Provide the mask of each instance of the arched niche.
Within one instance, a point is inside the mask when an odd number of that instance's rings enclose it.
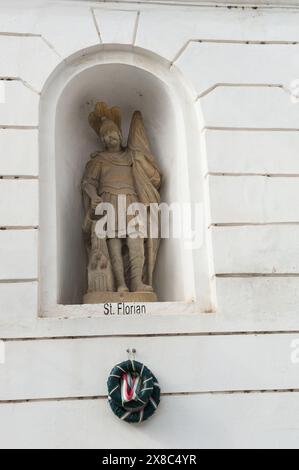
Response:
[[[204,202],[198,120],[192,97],[180,74],[163,59],[138,48],[103,46],[89,49],[82,54],[74,55],[58,67],[49,78],[42,92],[40,107],[40,315],[55,315],[56,306],[80,304],[86,288],[86,260],[81,229],[83,214],[80,186],[83,171],[90,154],[101,147],[95,132],[89,127],[87,118],[96,101],[101,100],[121,107],[123,114],[123,133],[126,141],[131,115],[135,109],[141,110],[152,149],[163,172],[162,202],[171,203]],[[202,247],[193,250],[187,249],[181,239],[166,239],[162,241],[155,273],[155,287],[160,302],[172,302],[176,306],[193,303],[199,311],[211,310],[207,244],[204,236]]]

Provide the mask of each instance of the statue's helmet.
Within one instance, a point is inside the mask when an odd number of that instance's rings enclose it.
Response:
[[[94,111],[90,113],[88,118],[90,126],[94,129],[98,136],[102,139],[105,134],[110,131],[115,131],[119,134],[120,140],[122,140],[121,123],[121,113],[119,107],[114,107],[110,108],[103,102],[97,102],[95,106]]]

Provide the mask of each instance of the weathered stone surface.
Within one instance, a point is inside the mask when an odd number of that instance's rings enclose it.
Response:
[[[110,293],[122,294],[121,298],[125,300],[143,301],[144,293],[153,293],[152,280],[159,245],[159,239],[145,238],[143,226],[148,223],[140,218],[135,226],[133,233],[129,232],[130,224],[136,216],[128,215],[128,209],[131,204],[142,203],[146,214],[150,203],[158,203],[160,199],[158,190],[160,186],[161,175],[150,149],[145,130],[141,113],[137,111],[133,114],[129,134],[127,146],[122,147],[121,116],[119,107],[109,108],[104,102],[98,102],[93,112],[89,116],[89,123],[99,136],[105,150],[91,154],[91,158],[87,163],[82,183],[85,216],[83,224],[83,229],[88,258],[88,292],[83,301],[88,302],[95,297],[88,294],[98,293],[96,304],[101,300],[106,301],[111,300]],[[100,237],[97,231],[105,210],[107,214],[107,234]],[[120,211],[123,201],[123,224]],[[110,224],[115,232],[109,234]],[[134,300],[130,294],[129,290],[135,293]]]

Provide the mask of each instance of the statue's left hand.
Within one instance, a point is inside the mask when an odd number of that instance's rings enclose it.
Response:
[[[97,196],[91,199],[91,208],[94,210],[96,210],[97,206],[102,202],[103,202],[101,197],[99,196]]]

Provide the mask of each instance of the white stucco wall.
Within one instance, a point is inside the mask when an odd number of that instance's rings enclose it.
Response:
[[[192,6],[147,3],[71,2],[0,2],[0,78],[5,87],[5,102],[0,104],[0,269],[0,338],[5,340],[6,362],[0,365],[0,447],[251,447],[294,447],[298,445],[298,365],[291,362],[291,354],[298,338],[299,262],[298,226],[299,166],[299,105],[291,99],[290,86],[299,76],[299,10],[295,7],[228,8],[224,6],[204,6],[199,2]],[[40,188],[47,186],[47,164],[51,159],[44,160],[39,141],[53,143],[45,123],[40,121],[40,95],[58,67],[71,66],[74,53],[79,63],[89,60],[90,51],[96,49],[103,62],[106,44],[115,49],[132,46],[155,55],[165,62],[169,73],[179,74],[190,94],[195,119],[186,120],[186,134],[199,136],[195,154],[187,153],[194,163],[193,186],[198,182],[207,213],[206,228],[206,250],[194,260],[194,283],[199,292],[209,289],[208,297],[215,300],[212,313],[201,313],[186,302],[158,304],[145,317],[108,318],[87,306],[57,307],[55,317],[40,317],[39,284],[54,268],[50,253],[39,250],[39,232],[47,212],[39,213]],[[153,369],[159,379],[164,394],[156,417],[138,428],[129,426],[114,417],[106,404],[106,378],[112,366],[124,359],[127,347],[137,348],[137,358]],[[66,160],[61,164],[62,174],[67,172]],[[85,141],[81,152],[89,151]],[[69,156],[64,148],[60,155]],[[74,132],[66,128],[68,137]],[[98,92],[95,84],[91,94]]]

